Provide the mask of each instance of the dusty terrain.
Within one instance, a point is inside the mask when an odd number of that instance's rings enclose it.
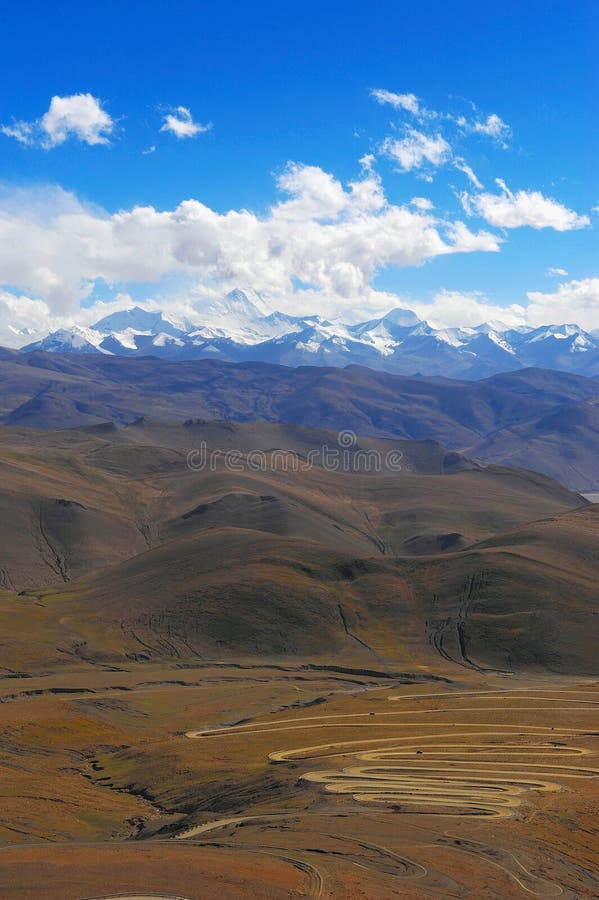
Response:
[[[591,897],[598,895],[599,691],[595,650],[599,509],[551,480],[522,470],[480,466],[435,444],[357,440],[359,449],[399,450],[405,463],[399,472],[288,471],[217,468],[213,471],[188,469],[186,452],[200,442],[241,452],[292,449],[302,457],[335,436],[289,426],[194,422],[180,427],[145,421],[129,427],[45,433],[9,427],[0,433],[0,501],[3,509],[0,608],[0,896],[9,900],[90,900],[94,898],[409,898]]]
[[[592,897],[599,891],[596,815],[599,790],[598,685],[591,679],[479,676],[449,665],[434,678],[401,678],[277,665],[185,669],[136,664],[120,672],[65,673],[2,683],[3,777],[1,895],[8,898],[44,897],[63,900],[110,896],[227,897]]]

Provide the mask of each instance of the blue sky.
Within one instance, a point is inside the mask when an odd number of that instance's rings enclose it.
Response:
[[[293,4],[263,2],[50,4],[24,1],[0,12],[3,41],[0,106],[0,212],[12,258],[0,256],[1,316],[41,320],[44,303],[52,319],[77,318],[79,306],[127,294],[154,302],[201,306],[204,299],[235,284],[260,290],[271,305],[334,314],[393,305],[436,303],[435,315],[452,302],[455,317],[476,315],[461,294],[478,303],[483,318],[498,306],[529,306],[531,293],[560,299],[539,302],[548,310],[582,302],[583,325],[599,327],[599,287],[597,265],[597,52],[599,16],[595,2],[505,2],[498,6],[469,2],[423,4],[312,2]],[[281,217],[284,248],[275,259],[263,255],[264,275],[248,262],[252,246],[235,259],[227,243],[251,241],[252,229],[219,221],[218,249],[187,222],[186,248],[197,240],[199,252],[169,247],[175,263],[125,265],[114,245],[120,235],[102,237],[109,243],[79,267],[60,256],[70,239],[73,257],[109,216],[141,206],[169,214],[192,198],[222,217],[229,210],[250,210],[258,221],[270,220],[266,242],[272,247]],[[325,236],[339,259],[339,270],[330,274],[317,250],[297,249],[297,235],[305,233],[305,203],[293,229],[289,207],[273,222],[273,207],[294,196],[330,190],[315,172],[322,170],[344,187],[360,178],[377,179],[388,206],[410,209],[413,221],[387,217],[380,230],[415,229],[416,254],[375,245],[373,221],[354,259],[345,243],[335,243],[348,216],[381,216],[381,209],[340,202],[314,211],[309,221],[331,225]],[[462,221],[473,235],[490,234],[485,247],[468,250],[462,238],[451,253],[434,249],[423,231],[422,215],[438,220],[430,225],[448,243],[447,223]],[[37,224],[26,252],[35,255],[36,241],[44,243],[42,274],[14,258],[30,218]],[[158,219],[121,234],[131,253],[143,254],[143,228],[150,228],[147,245],[156,257]],[[94,132],[93,108],[57,107],[47,120],[52,98],[66,99],[88,94],[109,125]],[[164,128],[167,116],[202,126],[193,137]],[[280,183],[289,161],[304,167],[286,195]],[[413,156],[423,139],[436,142],[430,161]],[[57,233],[56,217],[68,211],[73,234]],[[430,211],[407,205],[416,196],[432,202]],[[570,220],[541,202],[550,200],[573,215]],[[379,103],[372,89],[386,90],[390,99]],[[289,286],[300,282],[307,290],[293,294]],[[365,240],[372,244],[372,259],[366,259]],[[418,114],[406,107],[414,94]],[[507,126],[498,132],[489,116]],[[465,163],[477,183],[462,170]]]

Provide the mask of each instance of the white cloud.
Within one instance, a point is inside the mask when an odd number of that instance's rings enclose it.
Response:
[[[204,124],[196,123],[193,119],[191,112],[187,107],[179,106],[171,113],[167,114],[164,118],[164,123],[160,130],[172,133],[179,139],[190,138],[202,133],[209,131],[212,127],[212,123]]]
[[[114,122],[108,113],[103,109],[100,101],[89,93],[62,97],[53,95],[48,111],[39,119],[32,122],[18,121],[10,125],[0,125],[0,131],[6,136],[11,137],[27,146],[40,146],[47,150],[64,143],[71,136],[89,145],[108,144],[110,136],[114,128]]]
[[[490,114],[484,122],[477,121],[472,124],[472,130],[477,133],[483,134],[498,139],[503,139],[510,135],[510,127],[496,114]]]
[[[483,191],[483,185],[470,165],[457,148],[464,143],[465,138],[477,134],[489,137],[504,148],[508,146],[506,142],[511,135],[511,128],[494,112],[483,118],[473,118],[448,112],[441,112],[424,108],[415,94],[399,94],[383,89],[373,89],[370,93],[377,103],[391,105],[400,114],[409,113],[419,121],[422,130],[417,130],[406,122],[406,115],[402,116],[403,137],[388,136],[379,144],[378,153],[394,160],[398,166],[398,171],[413,172],[419,178],[428,182],[432,181],[431,167],[435,168],[450,163],[467,177],[471,185],[478,191]],[[475,104],[469,103],[473,111],[470,115],[477,116]],[[434,132],[429,126],[434,123]]]
[[[511,128],[496,113],[488,115],[485,120],[475,120],[471,121],[464,116],[458,116],[455,120],[457,125],[467,133],[483,135],[492,138],[506,150],[508,146],[508,141],[511,136]]]
[[[456,249],[459,248],[459,252],[488,251],[498,251],[502,240],[498,236],[485,231],[477,232],[473,232],[460,220],[452,222],[446,223],[445,230],[446,234]]]
[[[155,145],[151,145],[146,149],[141,151],[142,155],[149,155],[153,154],[156,150],[156,146]]]
[[[290,198],[274,207],[273,214],[276,218],[292,221],[333,219],[347,208],[350,202],[350,197],[338,180],[318,167],[300,165],[291,163],[277,179],[278,188]]]
[[[417,97],[413,93],[401,94],[396,93],[383,89],[372,89],[370,93],[377,103],[384,105],[389,105],[396,109],[402,109],[411,113],[417,116],[420,114],[419,102]]]
[[[410,303],[410,306],[419,317],[427,321],[434,327],[475,327],[484,323],[496,323],[498,327],[514,327],[524,324],[526,320],[526,310],[523,306],[516,304],[505,307],[494,304],[480,292],[462,292],[443,289],[436,293],[432,302],[424,302]]]
[[[501,194],[482,193],[475,195],[463,194],[461,199],[463,207],[468,214],[481,216],[493,227],[510,228],[528,226],[535,229],[550,228],[561,232],[584,227],[591,223],[587,215],[579,215],[555,200],[543,196],[540,192],[522,190],[512,193],[501,179],[496,179],[496,182],[502,190]]]
[[[8,285],[46,302],[54,315],[76,315],[81,299],[91,296],[96,278],[119,290],[129,283],[155,284],[163,296],[167,281],[177,298],[194,290],[222,293],[234,287],[253,288],[261,292],[272,307],[293,313],[304,300],[294,287],[298,282],[310,288],[305,301],[317,298],[311,309],[335,313],[363,303],[374,294],[370,285],[377,273],[388,266],[416,266],[436,256],[499,249],[500,239],[486,231],[473,232],[463,223],[437,218],[427,211],[389,203],[377,174],[366,168],[359,179],[345,186],[320,168],[290,164],[277,181],[284,195],[262,218],[246,210],[218,213],[193,198],[168,211],[159,211],[149,205],[111,214],[82,205],[74,196],[58,189],[0,196],[0,285]]]
[[[19,296],[6,291],[0,290],[0,346],[17,348],[47,334],[53,328],[53,321],[48,307],[44,302],[23,295]]]
[[[400,170],[405,172],[420,168],[423,164],[428,163],[434,166],[439,166],[445,163],[451,156],[451,147],[440,134],[431,137],[409,127],[406,137],[401,139],[386,138],[381,145],[381,152],[398,164]]]
[[[567,270],[557,267],[549,267],[547,270],[547,276],[557,276],[566,277],[568,274]]]
[[[430,199],[423,197],[414,197],[410,200],[410,204],[420,210],[424,211],[428,211],[434,208],[434,205]]]
[[[12,125],[0,125],[0,132],[6,136],[14,138],[20,143],[26,146],[32,146],[36,141],[36,133],[34,123],[29,123],[25,121],[14,121]]]
[[[99,100],[88,93],[74,95],[67,97],[54,96],[51,101],[49,109],[42,118],[40,124],[42,130],[47,136],[44,140],[47,146],[51,147],[59,145],[72,135],[82,141],[91,145],[109,143],[108,137],[112,132],[114,124],[111,118],[102,108]]]
[[[455,157],[453,161],[454,167],[465,174],[473,186],[481,190],[483,186],[472,169],[462,157]]]
[[[410,302],[406,304],[421,318],[429,322],[435,327],[473,327],[485,323],[507,328],[525,326],[533,328],[553,324],[576,324],[589,331],[599,329],[599,276],[561,284],[556,291],[547,293],[532,291],[527,293],[528,303],[510,305],[506,307],[497,305],[480,292],[439,291],[431,302]]]
[[[571,323],[576,324],[587,330],[593,330],[599,328],[599,276],[580,280],[575,280],[559,285],[557,291],[550,293],[537,292],[533,291],[528,292],[529,305],[527,311],[528,322],[532,325],[539,326],[547,324],[554,324]]]
[[[528,303],[501,306],[494,303],[481,292],[468,292],[439,290],[431,302],[415,302],[410,300],[405,303],[420,317],[435,327],[475,327],[483,323],[491,325],[499,329],[525,326],[532,328],[554,324],[576,324],[589,331],[599,329],[599,276],[582,280],[575,280],[560,285],[556,291],[547,293],[531,291],[527,293]]]
[[[427,108],[422,105],[420,100],[414,93],[397,93],[384,89],[378,88],[370,90],[370,95],[378,104],[390,106],[398,112],[408,112],[421,121],[428,120],[444,121],[449,124],[457,125],[463,135],[477,134],[489,137],[505,148],[508,146],[507,142],[511,136],[511,128],[497,113],[488,114],[486,118],[471,118],[462,114],[456,114],[450,111],[443,112]],[[476,105],[470,101],[466,101],[471,108],[476,114]]]

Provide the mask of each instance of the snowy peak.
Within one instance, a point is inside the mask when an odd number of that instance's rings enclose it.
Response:
[[[245,292],[237,289],[230,292],[220,300],[212,304],[203,314],[203,318],[210,324],[216,320],[223,323],[237,321],[250,322],[265,318],[269,315],[270,310],[257,292]]]
[[[244,346],[251,346],[290,333],[300,330],[302,326],[297,323],[302,321],[278,312],[272,312],[257,292],[247,292],[236,289],[201,311],[201,323],[196,324],[189,333],[198,345],[204,340],[223,339],[231,339]]]
[[[572,337],[576,337],[583,333],[579,326],[572,324],[544,326],[532,332],[532,336],[528,336],[528,342],[533,343],[550,339],[561,340],[565,340]]]
[[[352,325],[324,319],[316,315],[296,316],[271,311],[257,292],[235,290],[195,314],[193,322],[178,322],[160,311],[151,311],[137,306],[105,316],[89,328],[62,329],[24,348],[61,352],[105,353],[122,356],[154,356],[167,359],[219,358],[233,362],[251,360],[290,365],[319,365],[342,366],[357,364],[400,374],[421,374],[463,378],[479,378],[527,366],[568,371],[588,375],[599,375],[599,333],[588,333],[575,324],[551,325],[531,329],[522,326],[509,329],[497,322],[474,327],[435,328],[407,309],[397,308],[380,317]]]
[[[91,326],[92,330],[106,334],[124,332],[143,333],[156,335],[162,333],[177,335],[184,332],[184,328],[178,326],[159,311],[149,311],[137,306],[133,308],[109,314]]]
[[[49,352],[79,352],[83,353],[102,352],[100,346],[102,339],[93,329],[74,326],[68,329],[59,329],[41,340],[22,349],[27,350],[39,349]]]
[[[393,326],[399,326],[403,328],[416,326],[421,322],[413,311],[403,308],[395,308],[385,315],[380,321]]]

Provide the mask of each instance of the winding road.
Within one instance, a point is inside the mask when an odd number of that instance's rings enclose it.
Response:
[[[337,739],[346,731],[352,732],[352,738],[272,750],[267,756],[272,763],[311,764],[346,758],[350,764],[341,768],[309,768],[300,777],[303,782],[321,787],[329,794],[345,796],[360,805],[408,814],[480,820],[513,818],[521,807],[529,807],[534,795],[562,791],[565,785],[599,777],[599,769],[586,764],[591,751],[574,743],[583,736],[599,736],[599,732],[566,724],[572,717],[599,705],[597,694],[593,691],[516,688],[393,695],[387,699],[411,704],[403,710],[314,715],[195,730],[187,733],[189,739],[213,739],[272,734],[274,738],[292,738],[292,734],[333,730]],[[540,897],[556,897],[563,893],[561,886],[532,872],[507,849],[476,840],[461,838],[439,831],[434,845],[472,855],[501,870],[525,892]],[[178,839],[207,834],[227,825],[248,824],[266,816],[247,816],[217,820],[179,834]],[[417,862],[397,855],[404,868],[403,875],[412,879],[425,878],[428,870]],[[529,724],[538,714],[547,714],[560,725]],[[517,714],[518,725],[497,721],[510,712]],[[355,737],[356,729],[373,736]]]

